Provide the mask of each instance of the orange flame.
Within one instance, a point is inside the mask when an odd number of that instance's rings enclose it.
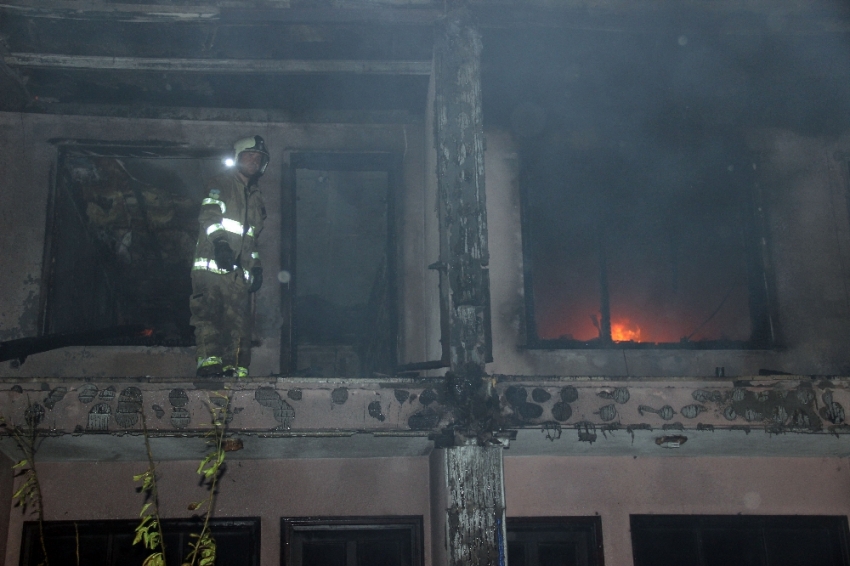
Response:
[[[635,324],[630,323],[629,319],[625,319],[621,322],[612,322],[611,327],[611,336],[613,341],[618,342],[628,341],[639,342],[641,341],[641,329]]]

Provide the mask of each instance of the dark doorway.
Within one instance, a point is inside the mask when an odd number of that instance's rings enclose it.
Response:
[[[284,285],[284,310],[291,310],[291,327],[289,341],[285,332],[282,349],[282,366],[299,375],[318,377],[364,377],[376,372],[389,373],[396,364],[396,309],[394,211],[393,197],[399,178],[400,160],[389,154],[306,153],[292,155],[290,162],[291,200],[284,197],[284,218],[290,221],[284,227],[284,270],[292,274],[290,285]]]

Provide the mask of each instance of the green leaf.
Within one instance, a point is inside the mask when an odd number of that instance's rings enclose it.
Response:
[[[12,469],[18,469],[23,467],[27,465],[28,464],[28,460],[26,459],[22,459],[14,465],[13,464]]]
[[[150,471],[146,471],[141,474],[135,475],[133,477],[133,481],[140,481],[144,478],[148,476],[149,472]]]
[[[29,492],[33,483],[33,478],[29,477],[13,495],[13,499],[17,499],[22,498],[22,496],[30,495]]]
[[[140,512],[140,517],[144,516],[146,512],[148,509],[152,504],[151,502],[144,504]]]
[[[163,556],[161,552],[157,552],[147,557],[143,563],[143,566],[164,566],[164,561]]]
[[[204,469],[207,464],[211,461],[214,456],[213,452],[209,454],[201,461],[196,473],[200,475],[204,473]]]

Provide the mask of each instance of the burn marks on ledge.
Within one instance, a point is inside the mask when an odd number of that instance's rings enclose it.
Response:
[[[723,387],[652,382],[604,383],[585,380],[558,382],[481,375],[485,395],[464,397],[463,383],[458,382],[458,396],[467,404],[455,405],[443,380],[383,384],[344,382],[307,385],[299,382],[287,387],[239,382],[233,391],[234,399],[245,410],[237,416],[238,408],[228,415],[237,430],[291,430],[298,421],[298,429],[311,431],[328,429],[437,431],[457,422],[458,414],[475,417],[481,409],[494,408],[496,413],[487,412],[495,431],[520,428],[542,430],[554,440],[560,438],[557,431],[574,429],[579,422],[583,433],[605,435],[620,430],[669,430],[671,434],[692,430],[762,430],[770,433],[799,432],[850,433],[846,412],[850,396],[850,381],[838,379],[822,383],[795,380],[739,382]],[[15,424],[24,425],[28,397],[34,401],[30,416],[57,433],[70,432],[137,431],[141,428],[138,410],[147,410],[149,428],[162,431],[195,431],[207,423],[207,392],[190,387],[160,386],[140,380],[132,384],[113,382],[24,384],[26,388],[8,386],[5,395],[0,395],[0,412]]]

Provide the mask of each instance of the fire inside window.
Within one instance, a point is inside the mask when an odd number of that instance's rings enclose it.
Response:
[[[727,348],[764,347],[772,343],[770,322],[768,318],[754,191],[758,166],[738,145],[721,135],[697,145],[648,150],[636,143],[582,146],[569,140],[527,147],[522,156],[523,218],[530,345],[541,347],[646,347]]]

